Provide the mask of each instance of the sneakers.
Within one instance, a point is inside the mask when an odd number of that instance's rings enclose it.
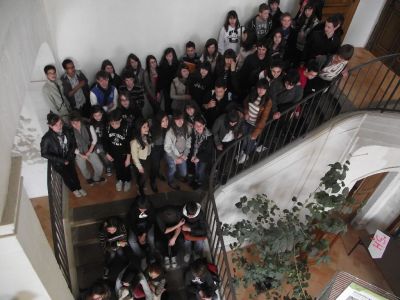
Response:
[[[118,192],[122,191],[122,188],[123,184],[122,180],[118,180],[116,184],[116,191]]]
[[[261,145],[257,147],[256,150],[257,153],[260,153],[268,149],[268,148],[262,145]]]
[[[124,186],[123,190],[124,192],[128,192],[131,188],[131,183],[130,181],[126,181],[125,183],[124,181]]]
[[[169,257],[167,256],[165,257],[164,258],[164,266],[166,270],[170,269],[171,267],[171,262]]]
[[[90,178],[86,180],[87,184],[89,184],[91,186],[95,185],[94,184],[94,180]]]
[[[82,197],[81,192],[80,194],[79,190],[74,190],[73,192],[74,196],[78,198]]]
[[[238,160],[238,164],[242,164],[248,159],[248,155],[244,154],[246,153],[241,153]]]
[[[80,188],[79,193],[82,195],[80,196],[84,196],[83,197],[87,195],[87,192],[85,190],[81,189]]]
[[[170,263],[172,269],[173,269],[177,268],[178,264],[177,263],[176,256],[172,257],[171,256]]]
[[[108,177],[112,176],[112,171],[111,167],[107,167],[109,168],[106,168],[106,174]]]
[[[105,183],[107,181],[106,178],[102,177],[98,180],[93,182],[97,184],[101,183]]]

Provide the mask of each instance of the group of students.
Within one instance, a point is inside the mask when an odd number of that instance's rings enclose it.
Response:
[[[173,48],[166,48],[159,64],[153,55],[147,55],[145,70],[136,54],[129,54],[120,78],[109,60],[104,60],[91,88],[83,72],[76,70],[72,60],[66,58],[62,63],[65,73],[58,80],[54,66],[48,64],[44,69],[48,79],[43,90],[53,109],[48,116],[49,132],[42,138],[42,156],[49,159],[54,167],[63,177],[66,184],[77,197],[86,195],[74,173],[74,160],[90,185],[107,180],[102,175],[104,168],[107,175],[111,175],[111,168],[115,167],[117,191],[129,191],[131,187],[131,163],[135,172],[139,191],[143,196],[146,178],[150,176],[150,185],[154,193],[158,191],[156,180],[165,178],[160,172],[160,160],[165,159],[167,166],[167,182],[172,189],[179,189],[175,176],[186,182],[188,173],[192,176],[191,185],[196,188],[205,184],[209,167],[213,157],[243,135],[249,135],[237,157],[238,164],[244,163],[253,150],[263,150],[255,142],[268,120],[280,118],[282,112],[299,102],[302,98],[329,85],[339,74],[346,75],[346,66],[354,51],[351,45],[340,46],[341,26],[343,19],[340,15],[331,16],[324,22],[320,22],[322,1],[302,0],[296,18],[279,10],[279,0],[271,0],[259,6],[259,13],[242,28],[236,11],[229,11],[217,41],[214,37],[206,41],[202,55],[197,54],[195,44],[190,40],[186,45],[186,52],[179,61]],[[92,165],[93,173],[87,168],[88,161]],[[68,123],[72,128],[64,126],[60,123]]]
[[[186,299],[217,299],[217,293],[218,275],[214,265],[212,269],[204,257],[204,245],[207,234],[207,226],[206,219],[200,204],[194,201],[189,201],[182,206],[172,205],[164,205],[157,210],[146,197],[138,197],[133,203],[125,219],[114,217],[109,218],[102,223],[98,236],[105,255],[105,264],[103,276],[103,281],[98,282],[90,289],[84,293],[83,299],[93,299],[93,293],[98,293],[99,287],[117,296],[119,300],[142,299],[150,300],[163,299],[170,299],[167,291],[168,281],[164,272],[178,268],[185,273]],[[113,269],[117,271],[117,275],[112,275]],[[118,256],[120,265],[115,263]],[[112,298],[101,298],[105,300]],[[107,284],[103,284],[106,279]]]
[[[89,185],[107,181],[103,174],[111,177],[114,168],[116,177],[115,186],[117,191],[131,190],[132,169],[134,170],[140,198],[131,211],[127,227],[117,218],[108,219],[102,228],[101,241],[107,255],[105,264],[109,265],[116,255],[129,257],[129,252],[146,260],[147,269],[127,267],[120,280],[120,289],[129,291],[127,299],[135,299],[131,288],[141,281],[143,289],[146,281],[153,296],[164,290],[165,277],[159,260],[147,257],[159,252],[164,258],[165,268],[176,267],[177,246],[183,242],[185,248],[193,245],[182,239],[193,216],[202,211],[196,204],[188,203],[181,211],[171,208],[154,215],[145,199],[145,185],[148,177],[153,192],[158,192],[157,180],[166,180],[172,189],[179,189],[176,179],[186,182],[191,178],[190,183],[194,189],[206,185],[208,172],[213,159],[238,139],[246,135],[236,158],[238,164],[245,163],[251,153],[263,151],[264,147],[257,142],[268,120],[280,120],[282,113],[305,97],[328,86],[337,76],[347,76],[346,66],[355,51],[352,45],[340,45],[343,20],[342,15],[334,15],[321,22],[323,0],[301,0],[298,12],[294,18],[288,13],[281,13],[279,0],[270,0],[259,5],[258,13],[242,27],[236,10],[229,11],[217,38],[208,39],[201,54],[197,54],[195,42],[190,41],[185,44],[185,53],[179,60],[173,48],[166,48],[159,63],[154,55],[147,55],[144,68],[136,54],[129,54],[119,77],[111,61],[104,59],[91,87],[83,72],[75,69],[73,60],[65,59],[62,64],[65,73],[58,79],[54,65],[45,66],[44,71],[48,79],[43,88],[44,95],[51,105],[51,111],[47,116],[49,131],[42,137],[41,154],[62,177],[66,185],[78,198],[88,194],[82,188],[75,168],[76,164]],[[211,299],[216,289],[208,287],[195,293],[195,299]],[[192,269],[195,277],[204,272],[204,263],[197,262]],[[167,171],[164,177],[160,169],[162,159],[166,163]],[[201,243],[195,242],[195,250],[202,251]],[[155,240],[160,242],[160,248],[156,251]],[[152,220],[147,225],[141,224],[145,220]],[[193,278],[192,283],[204,281]],[[189,259],[185,250],[185,263]],[[299,106],[297,117],[302,111]]]

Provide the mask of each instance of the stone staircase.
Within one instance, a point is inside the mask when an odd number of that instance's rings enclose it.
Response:
[[[102,204],[79,207],[72,210],[71,230],[77,273],[79,289],[84,290],[88,288],[93,282],[102,277],[104,261],[102,249],[97,238],[98,232],[103,220],[111,216],[118,216],[124,219],[131,205],[135,199],[131,198]],[[170,205],[183,206],[187,200],[194,200],[200,203],[205,196],[200,192],[193,192],[173,191],[175,192],[161,193],[147,196],[157,210],[166,205]],[[184,280],[185,271],[187,266],[183,264],[183,257],[178,257],[179,268],[166,272],[167,284],[168,298],[176,300],[185,299]],[[125,263],[116,259],[109,277],[110,285],[114,284],[119,272],[127,265]]]

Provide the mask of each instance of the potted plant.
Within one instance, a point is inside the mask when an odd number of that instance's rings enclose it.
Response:
[[[321,179],[318,187],[303,203],[293,196],[291,208],[283,209],[273,200],[268,198],[266,194],[259,194],[249,198],[245,195],[234,205],[248,217],[234,224],[224,224],[223,233],[236,239],[230,246],[233,251],[233,263],[244,273],[240,276],[234,279],[245,286],[253,285],[256,295],[265,292],[270,298],[303,299],[313,299],[307,292],[308,282],[310,278],[309,265],[311,259],[318,263],[329,261],[329,242],[326,237],[326,233],[339,234],[346,230],[346,223],[341,219],[341,214],[352,201],[348,196],[349,191],[344,182],[350,164],[348,160],[344,164],[336,163],[329,165],[330,169]],[[282,285],[291,286],[291,293],[282,296]]]

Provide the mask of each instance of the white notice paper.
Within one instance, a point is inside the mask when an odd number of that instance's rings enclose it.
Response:
[[[382,258],[383,255],[387,245],[389,243],[390,237],[379,230],[377,230],[368,248],[369,251],[371,255],[371,257],[375,259]]]

